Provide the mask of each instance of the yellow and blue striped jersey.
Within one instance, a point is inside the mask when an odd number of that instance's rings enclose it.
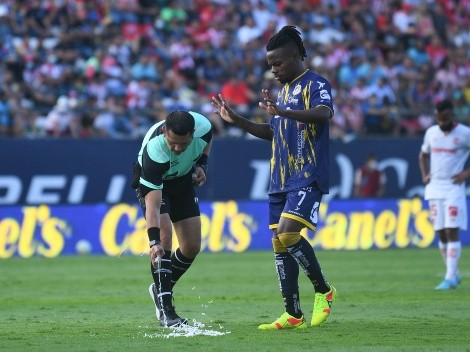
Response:
[[[304,187],[316,182],[323,193],[328,193],[329,189],[329,122],[302,123],[290,118],[281,116],[272,116],[270,123],[273,133],[271,165],[271,176],[269,193],[276,193],[285,192]],[[311,70],[307,70],[291,82],[285,85],[278,93],[277,104],[282,110],[308,110],[322,105],[328,107],[331,111],[332,117],[334,112],[330,84],[326,79]]]

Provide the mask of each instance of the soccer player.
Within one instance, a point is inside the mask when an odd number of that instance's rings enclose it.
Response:
[[[446,266],[445,278],[435,289],[440,290],[448,290],[457,288],[461,280],[458,268],[461,251],[461,243],[459,237],[459,229],[465,230],[467,226],[467,218],[465,180],[470,177],[470,169],[463,169],[470,152],[470,128],[464,125],[455,122],[455,116],[452,102],[448,100],[442,100],[435,105],[436,124],[426,130],[423,143],[419,155],[419,164],[422,177],[425,187],[425,199],[428,200],[433,227],[439,236],[439,248],[444,258]]]
[[[135,189],[146,220],[150,250],[151,272],[153,281],[148,290],[155,304],[157,318],[161,326],[170,327],[178,326],[188,323],[186,319],[180,317],[176,312],[172,300],[174,286],[179,279],[189,268],[200,250],[201,244],[201,232],[200,211],[195,189],[206,181],[208,166],[208,156],[210,151],[212,136],[212,125],[204,115],[190,111],[174,111],[167,116],[165,120],[154,124],[145,135],[134,169],[134,176],[132,185]],[[172,254],[172,226],[173,226],[180,246]]]
[[[269,123],[255,123],[237,114],[225,101],[221,94],[212,98],[212,103],[216,110],[225,121],[233,123],[252,135],[272,142],[271,172],[269,194],[269,228],[273,230],[273,245],[276,269],[285,306],[285,312],[272,323],[259,325],[260,330],[291,329],[303,329],[308,327],[301,309],[298,283],[299,267],[304,271],[314,287],[315,295],[311,325],[318,326],[325,322],[330,314],[331,305],[336,295],[336,289],[326,281],[312,246],[300,233],[304,227],[315,230],[318,219],[318,213],[322,195],[329,192],[329,120],[334,116],[330,83],[324,78],[310,70],[304,68],[304,59],[306,52],[299,31],[293,26],[285,26],[276,34],[272,36],[266,46],[267,54],[267,62],[276,79],[283,85],[276,100],[272,99],[268,91],[263,89],[264,101],[258,104],[272,116]]]

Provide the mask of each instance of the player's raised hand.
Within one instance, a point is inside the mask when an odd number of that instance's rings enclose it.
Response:
[[[213,96],[212,99],[212,105],[216,108],[215,112],[219,114],[225,121],[230,123],[234,123],[236,118],[236,114],[234,110],[230,107],[228,105],[224,99],[223,98],[221,94],[216,95],[218,96]]]
[[[262,92],[264,97],[264,102],[259,102],[259,106],[266,111],[271,115],[275,116],[276,115],[282,115],[282,112],[278,107],[275,101],[270,95],[269,90],[263,88]]]

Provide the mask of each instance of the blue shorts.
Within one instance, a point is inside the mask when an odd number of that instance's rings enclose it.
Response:
[[[283,193],[269,194],[269,229],[277,229],[280,217],[287,217],[298,221],[311,230],[315,230],[318,220],[318,214],[321,201],[323,194],[318,187],[316,183],[315,183],[310,186]]]

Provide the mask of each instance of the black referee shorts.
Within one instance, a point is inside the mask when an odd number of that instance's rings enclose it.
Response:
[[[181,177],[170,180],[163,180],[162,199],[160,214],[164,214],[168,213],[173,224],[174,223],[189,218],[197,216],[200,216],[200,210],[198,200],[192,180],[192,171]],[[137,196],[141,205],[144,215],[145,213],[145,202],[142,195],[141,186],[136,190]]]

